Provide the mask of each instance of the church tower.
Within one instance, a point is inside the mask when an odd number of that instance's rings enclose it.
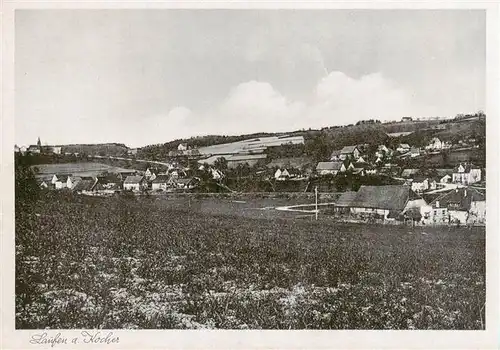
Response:
[[[37,145],[40,149],[41,145],[40,137],[38,137]]]

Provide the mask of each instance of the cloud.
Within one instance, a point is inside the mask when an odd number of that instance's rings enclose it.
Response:
[[[179,138],[211,134],[221,134],[232,135],[259,132],[278,132],[354,123],[359,120],[375,118],[380,120],[397,119],[405,115],[411,115],[412,108],[411,94],[399,87],[379,73],[374,73],[355,79],[341,72],[332,72],[318,81],[308,100],[291,100],[279,92],[269,82],[251,81],[242,83],[232,88],[218,106],[206,112],[195,112],[186,107],[180,106],[173,108],[165,116],[158,116],[152,119],[155,135],[156,143]]]

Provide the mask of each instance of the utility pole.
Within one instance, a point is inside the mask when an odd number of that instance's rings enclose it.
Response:
[[[317,221],[318,219],[318,188],[316,185],[315,190],[315,217]]]

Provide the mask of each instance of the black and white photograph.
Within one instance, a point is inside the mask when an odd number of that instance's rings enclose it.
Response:
[[[486,127],[492,119],[487,104],[487,11],[483,9],[250,9],[200,8],[62,9],[16,9],[14,20],[14,141],[8,152],[12,158],[14,196],[15,330],[94,330],[98,341],[114,330],[487,330],[486,223],[498,213],[487,211],[487,182],[497,180],[486,176]],[[48,344],[48,333],[37,333],[38,344]]]

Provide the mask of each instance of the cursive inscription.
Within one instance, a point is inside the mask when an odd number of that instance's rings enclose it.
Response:
[[[118,336],[116,336],[110,331],[106,332],[96,331],[81,331],[80,336],[68,338],[59,332],[55,335],[51,335],[46,332],[31,335],[30,344],[46,345],[50,345],[51,349],[57,345],[80,344],[118,344],[120,340]]]

